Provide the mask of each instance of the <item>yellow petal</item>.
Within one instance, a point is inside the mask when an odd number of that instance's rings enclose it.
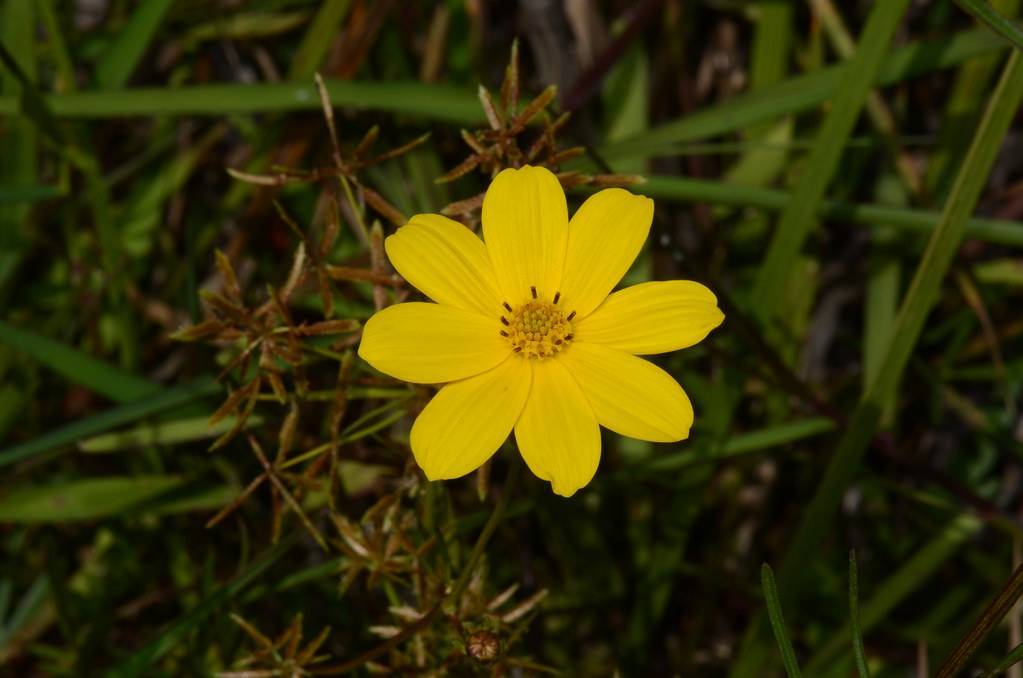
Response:
[[[692,281],[666,281],[639,284],[613,293],[591,314],[574,324],[576,341],[601,344],[634,354],[656,354],[680,349],[696,344],[723,321],[724,315],[717,307],[717,300],[713,293],[703,285]]]
[[[482,211],[483,234],[503,300],[517,306],[531,297],[530,287],[536,287],[539,296],[549,299],[558,291],[564,260],[568,229],[567,205],[563,189],[555,176],[546,168],[526,166],[521,169],[504,169],[492,182],[485,196]]]
[[[568,242],[563,275],[560,289],[564,307],[584,317],[594,310],[607,296],[633,263],[648,235],[653,215],[654,203],[648,198],[632,194],[620,188],[604,189],[588,198],[573,216],[569,224]]]
[[[557,494],[568,497],[587,484],[596,472],[600,456],[600,436],[598,423],[584,395],[573,378],[558,360],[532,361],[533,377],[531,391],[514,430],[520,452],[531,471],[540,478],[551,482],[553,491]]]
[[[621,435],[656,442],[672,442],[687,438],[694,419],[694,412],[689,399],[679,384],[665,371],[646,360],[624,352],[599,345],[576,342],[558,357],[576,381],[587,398],[599,424]]]
[[[445,385],[427,405],[414,423],[410,437],[411,446],[417,462],[430,480],[448,479],[462,476],[478,468],[494,453],[507,438],[520,414],[530,389],[531,372],[525,359],[518,356],[511,356],[494,368],[470,378]]]
[[[436,302],[498,317],[501,311],[492,264],[483,242],[463,225],[440,215],[422,214],[414,217],[385,241],[385,248],[389,259],[401,276]]]
[[[476,375],[495,366],[510,354],[510,345],[499,333],[499,322],[475,312],[433,303],[413,302],[391,306],[373,315],[365,325],[358,354],[379,371],[405,381],[420,383],[443,383]]]

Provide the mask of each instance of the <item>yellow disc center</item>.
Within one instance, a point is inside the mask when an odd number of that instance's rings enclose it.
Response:
[[[569,346],[573,338],[573,331],[571,323],[557,305],[543,300],[534,300],[520,306],[502,317],[503,328],[501,332],[510,342],[514,351],[530,358],[541,359],[550,358]]]

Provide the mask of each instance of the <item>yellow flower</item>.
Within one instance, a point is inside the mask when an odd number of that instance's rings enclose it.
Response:
[[[600,458],[600,425],[625,436],[661,443],[687,438],[695,415],[688,397],[671,375],[637,355],[661,354],[696,344],[724,320],[712,291],[693,281],[647,282],[610,294],[630,266],[648,237],[654,202],[621,189],[606,189],[588,198],[569,221],[564,193],[555,175],[542,167],[502,170],[487,190],[482,209],[483,241],[459,223],[438,215],[418,215],[385,241],[386,253],[399,274],[437,303],[401,303],[377,312],[365,326],[358,354],[378,370],[410,383],[445,384],[417,418],[409,436],[415,459],[430,480],[458,478],[480,467],[514,430],[519,450],[534,475],[551,482],[554,493],[569,497],[593,478]]]

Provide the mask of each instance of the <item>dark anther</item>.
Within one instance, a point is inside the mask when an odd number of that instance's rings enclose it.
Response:
[[[573,334],[569,334],[564,338],[567,340],[571,340],[575,337],[574,336]]]
[[[502,330],[500,331],[500,335],[505,336],[503,337],[508,337],[509,335],[506,331]]]
[[[512,307],[510,306],[508,302],[503,302],[503,304],[502,304],[505,309],[510,312],[513,311]]]
[[[501,321],[505,326],[509,326],[510,324],[508,320],[503,316],[500,317]]]
[[[567,317],[567,320],[571,321],[575,316],[576,315],[576,311],[572,311]]]
[[[531,288],[531,293],[533,298],[536,299],[538,295],[537,294],[536,287],[531,285],[530,290]]]
[[[554,343],[557,345],[561,345],[563,343],[561,339],[556,339]]]
[[[517,346],[514,348],[514,352],[517,353],[521,352],[522,348],[523,347]]]
[[[560,298],[560,292],[556,292],[553,299],[553,303],[556,304],[557,304]]]

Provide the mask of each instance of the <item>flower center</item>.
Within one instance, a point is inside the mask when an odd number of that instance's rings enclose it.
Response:
[[[520,353],[529,358],[542,359],[552,357],[569,346],[573,338],[573,329],[570,320],[575,316],[575,312],[565,315],[557,304],[561,293],[555,294],[553,303],[538,298],[533,287],[533,300],[514,308],[505,301],[504,306],[509,313],[501,317],[502,327],[500,334],[508,339],[515,353]]]

